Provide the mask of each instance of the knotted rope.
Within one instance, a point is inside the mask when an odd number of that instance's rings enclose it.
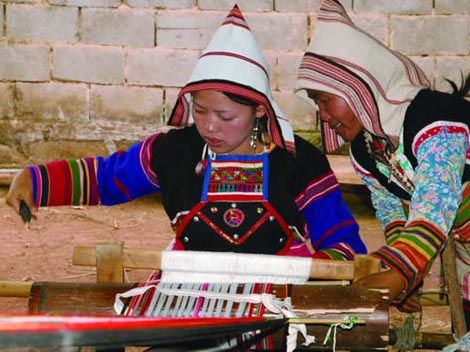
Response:
[[[333,335],[333,342],[332,351],[335,352],[336,350],[336,338],[337,328],[338,326],[343,329],[348,330],[352,329],[356,324],[358,317],[356,316],[349,316],[348,318],[348,322],[346,323],[335,323],[331,324],[328,330],[322,345],[325,345],[330,342],[331,338],[331,335]]]

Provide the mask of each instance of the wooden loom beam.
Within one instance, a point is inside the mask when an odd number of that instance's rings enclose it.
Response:
[[[98,282],[123,282],[115,279],[120,277],[119,273],[125,268],[132,269],[160,269],[162,260],[162,252],[158,250],[123,248],[121,242],[115,243],[105,243],[94,246],[76,246],[73,250],[73,264],[81,266],[97,266]],[[353,261],[340,261],[321,259],[312,259],[310,270],[310,278],[315,279],[338,280],[356,280],[366,275],[380,271],[380,261],[374,258],[364,255],[356,255]],[[112,280],[103,280],[107,277],[115,278]],[[118,274],[112,274],[116,272],[117,270]]]
[[[29,286],[29,307],[31,312],[43,312],[59,310],[63,312],[72,312],[76,311],[92,313],[97,310],[101,313],[112,313],[110,302],[104,303],[106,294],[111,302],[116,293],[125,291],[130,287],[128,283],[125,289],[117,284],[112,284],[103,295],[103,283],[92,284],[54,283],[27,283],[13,284],[13,289],[3,282],[3,286],[7,292],[11,292],[15,289],[22,291],[25,298]],[[125,249],[122,242],[99,244],[95,247],[75,247],[73,260],[75,265],[97,266],[97,281],[120,281],[124,268],[149,269],[159,268],[161,261],[161,252],[143,249]],[[374,317],[370,319],[362,326],[365,317],[360,318],[361,326],[356,326],[354,334],[345,334],[339,332],[342,346],[360,346],[356,350],[365,351],[367,346],[393,344],[394,336],[390,334],[390,341],[381,340],[389,335],[387,316],[388,303],[381,299],[382,315],[374,313]],[[312,305],[333,308],[331,304],[336,304],[336,308],[344,308],[351,303],[354,297],[367,297],[372,293],[362,294],[347,294],[360,288],[346,287],[316,287],[310,292],[303,290],[312,290],[307,287],[295,286],[293,291],[289,294],[296,306],[312,307]],[[358,256],[354,262],[336,262],[321,260],[312,260],[311,270],[312,278],[353,280],[381,269],[377,262],[369,262],[366,256]],[[310,317],[311,321],[316,322],[315,327],[310,325],[309,330],[317,336],[324,336],[328,327],[327,320],[334,322],[334,317],[324,318],[320,315],[319,317]],[[449,344],[449,337],[444,335],[444,341],[431,335],[423,336],[424,342],[419,348],[425,348],[428,344],[445,346]],[[276,296],[287,290],[282,285],[276,288]],[[362,300],[360,306],[364,307],[372,304]],[[387,294],[379,293],[386,299]],[[370,329],[378,329],[372,334]],[[280,341],[276,342],[283,346],[284,342]],[[285,333],[277,336],[282,339]],[[352,307],[359,306],[353,303]]]
[[[335,323],[338,315],[330,312],[338,308],[346,310],[350,307],[377,307],[377,303],[382,306],[382,315],[375,314],[369,318],[366,308],[363,313],[358,312],[360,326],[356,326],[354,334],[338,329],[338,343],[343,347],[348,344],[358,346],[360,340],[365,341],[371,346],[369,339],[388,335],[384,329],[383,334],[371,334],[370,328],[375,329],[387,328],[386,317],[388,302],[379,298],[381,293],[363,288],[347,287],[322,287],[295,285],[290,295],[295,308],[313,314],[308,328],[320,339],[325,336],[329,323]],[[29,312],[34,313],[41,313],[60,312],[64,314],[113,314],[112,305],[116,293],[124,292],[131,288],[133,284],[125,283],[86,283],[54,282],[30,282],[12,286],[23,291],[22,297],[29,297]],[[454,342],[452,335],[429,333],[420,333],[420,337],[415,348],[420,349],[440,349]],[[396,341],[396,336],[393,330],[389,330],[389,341],[374,341],[382,345],[393,345]],[[274,287],[277,296],[283,298],[287,293],[283,284]],[[283,346],[283,334],[276,334],[277,344]],[[355,351],[377,350],[374,348],[366,348],[365,342]],[[302,341],[299,337],[298,350],[303,351],[312,350],[315,348],[305,348],[300,345]],[[312,312],[312,307],[323,307],[317,312]],[[0,287],[6,288],[8,283],[0,283]]]
[[[333,286],[320,287],[308,285],[293,285],[289,291],[285,285],[273,285],[273,291],[278,299],[283,299],[289,296],[292,301],[294,310],[299,314],[303,314],[305,319],[309,318],[307,322],[309,333],[322,338],[326,335],[329,325],[341,321],[346,322],[344,316],[353,314],[357,316],[358,322],[353,331],[338,331],[338,347],[351,346],[353,351],[364,351],[369,350],[366,346],[379,346],[383,348],[388,344],[388,298],[381,292],[360,287],[345,286],[347,287]],[[106,314],[114,315],[113,304],[116,294],[129,290],[134,285],[121,283],[72,283],[50,282],[36,282],[31,285],[29,303],[29,312],[33,314],[40,313],[60,312],[62,314]],[[286,326],[272,336],[275,350],[280,350],[285,346]],[[310,348],[301,348],[302,337],[298,336],[298,351],[311,350]],[[323,307],[320,309],[310,309],[313,307]]]

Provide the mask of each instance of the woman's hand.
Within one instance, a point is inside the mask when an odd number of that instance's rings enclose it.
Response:
[[[12,182],[7,196],[6,203],[14,209],[17,214],[20,214],[20,205],[22,200],[26,204],[30,211],[36,212],[37,210],[33,202],[33,193],[32,178],[30,172],[26,169],[22,169],[14,178]],[[36,218],[34,214],[32,214],[32,218]]]
[[[420,303],[419,300],[418,292],[419,288],[417,288],[417,289],[407,296],[402,302],[397,305],[398,310],[402,312],[411,313],[421,311],[422,308]]]
[[[361,286],[371,288],[388,288],[391,302],[392,301],[400,296],[406,287],[406,282],[395,270],[389,270],[383,272],[366,276],[353,283],[353,286]],[[414,292],[397,305],[397,308],[401,311],[409,313],[419,311],[421,308],[416,294],[417,290]]]

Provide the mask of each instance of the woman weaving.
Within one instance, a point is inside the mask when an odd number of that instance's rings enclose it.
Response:
[[[324,155],[316,148],[293,133],[291,127],[271,97],[267,64],[238,8],[234,7],[199,59],[188,83],[180,92],[168,124],[183,127],[156,134],[132,146],[126,151],[119,151],[107,157],[55,161],[41,165],[28,166],[14,179],[8,195],[7,203],[18,211],[22,199],[33,209],[43,206],[68,205],[111,205],[129,201],[154,192],[161,192],[163,204],[176,235],[172,249],[271,254],[349,260],[357,253],[365,253],[366,249],[358,234],[358,226],[343,200],[339,185]]]
[[[339,1],[325,0],[321,4],[310,45],[301,62],[296,90],[299,95],[316,104],[319,109],[326,151],[331,153],[345,142],[351,142],[350,154],[353,166],[370,190],[377,217],[381,222],[387,244],[370,255],[379,259],[387,270],[361,279],[355,284],[370,287],[388,287],[394,303],[406,312],[420,309],[414,295],[449,235],[456,239],[457,263],[465,305],[470,308],[468,256],[469,220],[468,206],[469,194],[469,126],[470,104],[463,98],[468,90],[468,81],[464,84],[466,88],[447,93],[429,90],[430,84],[420,68],[408,58],[388,48],[354,25]],[[470,313],[466,322],[470,324]]]

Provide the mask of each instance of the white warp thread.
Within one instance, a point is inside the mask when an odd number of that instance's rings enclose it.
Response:
[[[163,251],[162,256],[161,270],[162,270],[161,282],[170,283],[241,283],[302,284],[308,281],[310,272],[311,259],[299,257],[252,254],[243,254],[228,252],[174,251]],[[280,301],[272,294],[257,294],[227,296],[221,297],[220,292],[216,298],[231,300],[237,302],[262,302],[269,311],[291,318],[295,316],[290,306],[286,306],[286,302]],[[305,346],[315,342],[315,338],[307,334],[305,324],[289,324],[286,348],[288,352],[294,351],[296,347],[297,336],[300,332],[305,338]],[[142,294],[151,287],[155,287],[159,291],[165,291],[161,287],[150,286],[132,289],[116,296],[114,308],[119,315],[123,308],[122,299]],[[187,291],[183,293],[189,296],[211,296],[215,294],[208,292],[193,292]]]
[[[255,304],[262,303],[270,312],[278,314],[284,313],[286,309],[284,301],[277,298],[272,294],[263,293],[259,294],[239,294],[217,293],[206,291],[182,289],[173,289],[163,288],[158,285],[147,286],[134,288],[122,293],[117,294],[115,298],[114,309],[117,314],[120,314],[124,308],[123,299],[141,295],[145,293],[148,290],[152,288],[165,295],[170,296],[199,297],[203,297],[207,299],[214,299],[225,300],[235,302],[243,302]],[[288,307],[290,311],[292,307]]]
[[[115,313],[119,315],[122,314],[124,308],[124,304],[122,299],[129,298],[137,296],[142,295],[147,291],[152,288],[157,288],[157,285],[148,285],[150,286],[146,286],[133,288],[125,292],[116,294],[115,299],[114,305],[114,309]]]
[[[122,299],[144,294],[149,288],[154,288],[162,294],[169,295],[175,294],[185,296],[212,298],[228,300],[235,302],[261,303],[265,306],[267,310],[278,315],[278,317],[283,316],[287,318],[295,318],[296,314],[293,312],[290,297],[288,297],[284,300],[280,300],[272,294],[222,294],[205,291],[178,289],[167,289],[152,285],[152,286],[141,287],[132,289],[120,294],[116,295],[114,306],[115,311],[118,315],[123,309],[124,305]],[[306,324],[296,324],[290,323],[288,329],[288,333],[286,341],[286,352],[293,352],[297,346],[297,339],[298,333],[302,334],[305,340],[303,344],[305,347],[315,342],[315,337],[307,334]]]
[[[308,281],[310,271],[311,259],[299,257],[252,254],[243,254],[228,252],[177,251],[163,251],[162,256],[162,282],[197,283],[215,282],[224,283],[261,283],[284,284],[301,284]]]

